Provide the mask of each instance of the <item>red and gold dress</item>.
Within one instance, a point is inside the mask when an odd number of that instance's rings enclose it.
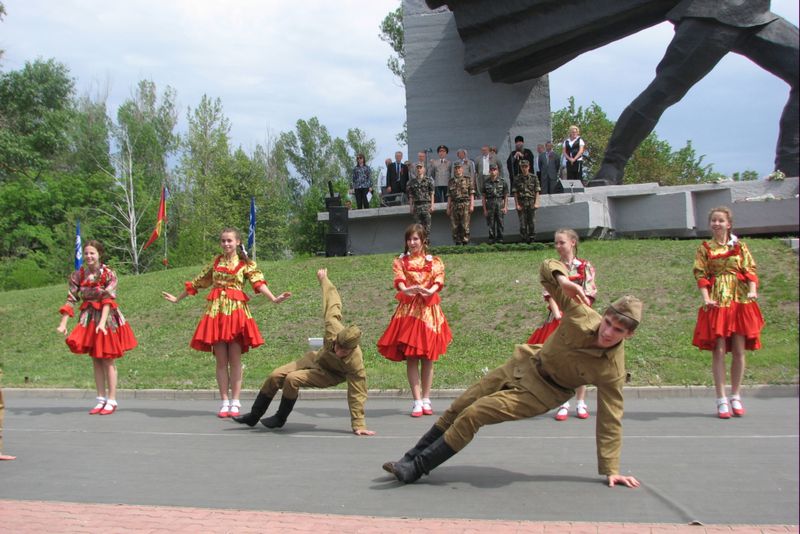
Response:
[[[693,271],[699,288],[707,287],[710,298],[718,303],[718,307],[703,306],[699,309],[692,344],[703,350],[713,350],[718,338],[726,338],[726,351],[731,351],[731,336],[735,334],[745,336],[745,350],[755,350],[760,348],[760,332],[764,324],[764,320],[757,302],[748,298],[748,282],[758,283],[755,261],[745,243],[732,236],[727,244],[721,245],[715,242],[703,242],[698,248],[695,259]]]
[[[136,347],[137,341],[131,328],[118,308],[116,301],[117,276],[107,265],[101,265],[97,272],[91,273],[84,266],[73,272],[69,277],[67,302],[58,310],[62,315],[75,316],[74,307],[80,300],[78,323],[66,339],[69,349],[76,354],[88,354],[94,358],[120,358],[123,353]],[[96,328],[102,316],[102,308],[108,304],[110,308],[106,323],[106,333],[96,333]]]
[[[394,286],[398,291],[395,297],[399,303],[386,330],[378,342],[378,351],[386,358],[393,361],[404,361],[407,357],[422,358],[435,361],[446,352],[448,346],[452,339],[452,334],[446,319],[441,309],[439,293],[444,286],[444,265],[439,258],[428,255],[405,253],[393,261]],[[430,298],[420,295],[408,296],[398,290],[400,281],[404,283],[406,287],[418,285],[428,289],[435,283],[439,285],[437,290]]]
[[[240,344],[243,353],[264,343],[247,304],[249,298],[243,291],[245,280],[248,280],[255,292],[261,286],[266,284],[263,275],[254,262],[240,259],[238,256],[230,262],[221,254],[193,280],[185,283],[186,292],[191,295],[196,295],[198,289],[213,287],[206,298],[208,302],[204,314],[199,323],[190,344],[192,348],[201,351],[211,352],[213,344],[221,342],[227,343],[236,342]]]
[[[597,291],[595,280],[595,271],[591,263],[586,260],[574,258],[568,268],[568,276],[569,280],[582,286],[584,292],[591,302],[594,302]],[[534,331],[527,342],[529,344],[543,344],[548,337],[554,332],[560,323],[560,320],[555,318],[550,310],[544,323]],[[544,298],[547,303],[551,297],[548,292],[544,290]]]

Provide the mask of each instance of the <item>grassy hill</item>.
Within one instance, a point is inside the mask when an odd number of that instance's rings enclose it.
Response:
[[[633,293],[645,300],[645,320],[625,350],[634,385],[711,384],[710,354],[693,348],[691,340],[697,309],[701,300],[690,271],[698,241],[648,240],[617,240],[581,243],[579,255],[590,259],[596,267],[599,291],[596,309],[602,309],[620,294]],[[386,361],[374,348],[395,307],[391,267],[393,254],[342,258],[308,258],[260,264],[274,293],[290,289],[295,296],[278,307],[261,298],[253,298],[251,308],[267,344],[245,354],[245,388],[257,388],[271,369],[301,356],[307,349],[307,338],[321,335],[321,298],[314,271],[324,265],[343,296],[345,321],[359,324],[364,331],[363,346],[370,388],[407,388],[404,365]],[[555,255],[552,249],[540,251],[489,252],[442,255],[448,271],[442,305],[455,336],[449,351],[436,365],[434,387],[461,387],[471,384],[487,369],[499,365],[511,354],[513,344],[523,342],[546,315],[536,274],[541,259]],[[160,291],[180,292],[183,282],[197,274],[199,266],[120,278],[118,303],[139,339],[139,347],[118,361],[119,388],[216,388],[212,355],[191,350],[188,344],[205,303],[203,293],[173,306],[161,298]],[[5,386],[94,388],[89,357],[71,354],[55,330],[66,293],[65,281],[55,279],[56,286],[0,293],[0,358]],[[762,338],[763,349],[748,355],[747,383],[796,383],[798,379],[798,258],[776,239],[747,239],[758,264],[761,281],[760,303],[767,322]]]

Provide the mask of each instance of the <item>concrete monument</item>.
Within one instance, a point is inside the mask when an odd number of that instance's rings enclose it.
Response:
[[[675,24],[675,35],[657,69],[655,79],[626,109],[617,122],[597,178],[613,184],[621,183],[625,165],[635,149],[652,130],[666,108],[677,102],[729,52],[740,53],[790,85],[790,94],[780,120],[780,131],[776,149],[775,168],[790,176],[800,175],[798,119],[798,28],[769,11],[770,0],[521,0],[509,3],[486,0],[426,0],[431,9],[440,9],[446,5],[454,14],[457,27],[465,46],[464,69],[474,75],[487,71],[493,81],[513,83],[542,76],[584,52],[603,45],[665,20]]]

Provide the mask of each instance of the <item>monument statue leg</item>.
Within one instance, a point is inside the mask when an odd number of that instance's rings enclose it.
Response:
[[[798,80],[800,76],[800,51],[798,46],[799,38],[798,28],[783,19],[777,19],[759,30],[755,35],[734,47],[734,51],[748,58],[769,72],[780,78],[790,86],[790,94],[780,119],[780,130],[776,148],[775,169],[783,172],[788,176],[800,176],[800,161],[798,152],[800,148],[800,125],[798,119],[800,108],[798,104]]]
[[[690,18],[682,21],[676,28],[675,35],[656,70],[656,77],[651,83],[623,112],[616,124],[608,145],[601,168],[594,179],[604,179],[612,184],[621,184],[625,165],[635,150],[653,129],[664,111],[683,97],[689,89],[713,69],[724,55],[733,49],[739,40],[753,30],[745,30],[717,23],[711,20]]]

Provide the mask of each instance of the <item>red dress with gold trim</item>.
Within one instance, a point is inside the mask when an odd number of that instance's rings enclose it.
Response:
[[[221,342],[227,343],[238,342],[243,353],[264,343],[247,304],[249,298],[243,291],[245,279],[249,282],[256,292],[260,286],[266,284],[263,275],[254,262],[237,258],[230,263],[221,254],[193,280],[184,284],[188,294],[195,295],[198,289],[212,287],[207,297],[207,306],[190,343],[191,347],[200,351],[211,352],[213,344]]]
[[[394,361],[402,361],[409,357],[422,358],[435,361],[446,352],[448,346],[452,339],[452,334],[446,319],[441,309],[439,293],[444,286],[444,265],[438,257],[406,254],[402,255],[393,261],[394,286],[398,291],[395,297],[399,302],[387,328],[377,343],[379,353],[388,359]],[[429,289],[434,283],[438,284],[438,291],[428,298],[420,295],[408,296],[398,290],[400,281],[404,283],[406,287],[418,285]]]
[[[592,303],[594,302],[597,291],[595,280],[595,270],[591,263],[586,260],[574,258],[572,262],[568,267],[569,276],[569,280],[574,282],[582,286],[586,295]],[[555,331],[560,323],[560,320],[555,318],[548,306],[548,315],[544,323],[532,333],[526,344],[543,344],[548,337]],[[546,302],[550,299],[549,293],[544,290],[544,298]]]
[[[87,354],[95,358],[120,358],[123,353],[136,347],[137,341],[131,328],[118,308],[116,300],[117,275],[108,267],[103,265],[93,274],[83,266],[69,276],[67,301],[58,311],[63,315],[74,317],[74,307],[80,300],[78,323],[66,339],[70,351],[77,354]],[[96,333],[96,328],[102,316],[102,308],[108,304],[110,308],[106,323],[106,333]]]
[[[694,263],[694,274],[699,288],[707,287],[710,298],[718,303],[718,307],[701,306],[698,312],[697,321],[692,343],[702,350],[713,350],[718,338],[726,338],[726,351],[731,351],[731,336],[735,334],[745,336],[745,350],[755,350],[761,348],[760,331],[765,323],[757,302],[748,298],[748,282],[759,283],[755,261],[745,243],[733,236],[727,244],[721,245],[715,242],[703,242],[698,248]]]

